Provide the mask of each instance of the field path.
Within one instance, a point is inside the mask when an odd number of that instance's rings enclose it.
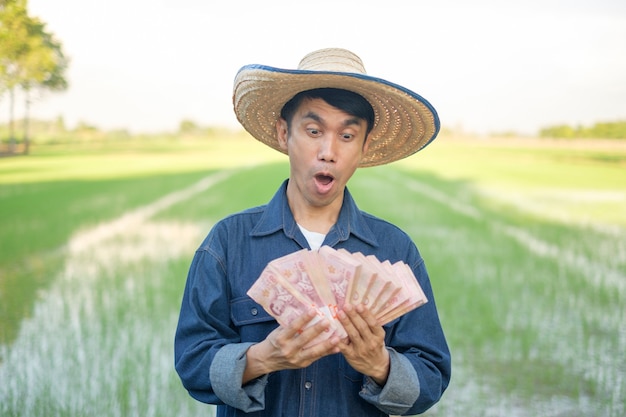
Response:
[[[584,255],[550,243],[534,235],[521,227],[509,225],[486,218],[480,210],[417,180],[403,181],[403,184],[412,191],[420,194],[426,198],[436,201],[458,213],[475,220],[488,220],[491,227],[513,239],[537,256],[563,261],[572,267],[579,269],[591,284],[607,286],[616,290],[620,293],[626,292],[626,273],[602,262],[591,259]]]
[[[176,325],[177,311],[171,310],[167,290],[173,286],[168,261],[193,253],[204,230],[198,224],[175,221],[154,221],[151,217],[175,204],[188,200],[227,179],[237,171],[229,170],[212,174],[188,186],[98,225],[80,230],[52,255],[64,257],[64,266],[53,279],[52,285],[40,293],[31,316],[22,321],[18,337],[9,345],[0,345],[0,415],[44,416],[57,414],[61,408],[66,415],[100,415],[103,409],[112,417],[130,415],[156,416],[167,415],[190,416],[211,410],[194,400],[182,389],[173,369],[172,358],[171,334]]]
[[[206,177],[186,188],[170,193],[151,203],[130,211],[117,218],[110,221],[101,223],[95,227],[85,230],[72,238],[69,243],[69,250],[90,247],[107,238],[123,233],[131,227],[143,222],[159,212],[168,208],[175,204],[189,199],[196,195],[209,189],[217,183],[226,180],[235,172],[231,170],[223,170]]]

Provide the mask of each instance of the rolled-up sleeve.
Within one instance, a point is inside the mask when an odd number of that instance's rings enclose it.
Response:
[[[254,343],[240,343],[223,346],[216,354],[210,368],[210,379],[212,380],[215,393],[224,403],[241,410],[245,412],[250,412],[264,410],[265,402],[264,392],[268,377],[267,375],[262,376],[253,380],[242,386],[241,382],[246,365],[246,353],[248,349]]]
[[[387,348],[390,356],[390,369],[389,376],[383,388],[377,384],[369,377],[364,378],[364,385],[359,395],[366,401],[377,406],[380,410],[389,414],[403,414],[411,408],[419,396],[420,390],[419,380],[412,364],[408,359],[391,348]]]

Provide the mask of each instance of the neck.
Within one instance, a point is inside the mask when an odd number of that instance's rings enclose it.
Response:
[[[325,205],[313,205],[301,196],[292,197],[288,190],[287,195],[289,206],[296,222],[307,230],[323,234],[327,234],[333,225],[337,222],[343,201],[343,198],[338,198],[329,204]]]
[[[309,231],[323,234],[327,234],[331,228],[337,221],[337,215],[333,216],[329,216],[324,213],[323,218],[319,215],[312,213],[294,213],[294,217],[297,223]]]

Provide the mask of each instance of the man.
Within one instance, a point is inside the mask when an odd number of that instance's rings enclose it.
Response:
[[[269,203],[222,219],[211,231],[194,256],[186,284],[175,341],[175,367],[186,389],[197,400],[217,405],[217,416],[373,416],[421,413],[438,401],[450,381],[450,355],[441,326],[424,261],[410,238],[397,227],[359,210],[345,185],[357,168],[391,162],[415,153],[435,138],[440,125],[435,111],[427,101],[411,91],[387,81],[366,75],[359,57],[344,49],[325,49],[306,55],[296,71],[251,64],[240,69],[234,84],[234,107],[239,121],[257,139],[289,156],[290,175]],[[283,327],[246,294],[269,261],[305,248],[316,249],[323,244],[410,265],[429,302],[382,327],[364,305],[345,305],[337,315],[349,338],[332,337],[311,346],[306,345],[330,327],[329,321],[316,319],[314,310]]]

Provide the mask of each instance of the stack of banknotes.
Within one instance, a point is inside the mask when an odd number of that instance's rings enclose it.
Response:
[[[343,249],[336,249],[323,245],[318,251],[304,249],[276,259],[270,262],[247,293],[254,300],[259,304],[282,325],[287,325],[313,308],[319,313],[310,323],[311,325],[325,317],[330,321],[331,325],[328,333],[319,336],[323,339],[336,335],[342,338],[348,336],[337,317],[337,312],[347,303],[354,305],[362,304],[368,307],[378,320],[379,324],[383,325],[427,302],[423,291],[410,268],[403,262],[380,261],[373,255],[366,256],[361,253],[351,253]]]

